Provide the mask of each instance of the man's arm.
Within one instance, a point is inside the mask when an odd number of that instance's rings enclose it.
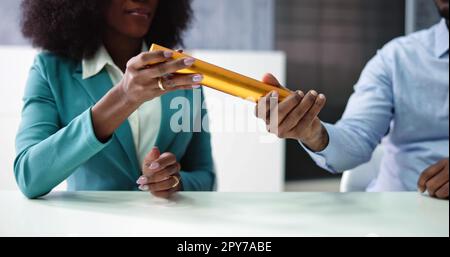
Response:
[[[355,91],[349,100],[345,111],[341,120],[335,125],[322,123],[327,132],[329,139],[328,145],[322,151],[314,152],[307,148],[305,148],[319,165],[332,172],[342,172],[360,165],[370,160],[374,150],[388,132],[394,113],[394,101],[391,74],[389,67],[389,61],[383,57],[383,51],[380,51],[367,65],[355,87]],[[304,146],[306,142],[302,142]]]
[[[297,139],[301,143],[318,165],[332,172],[341,172],[355,167],[370,160],[374,149],[388,132],[393,116],[394,103],[391,74],[389,61],[384,58],[382,50],[370,61],[364,70],[359,81],[355,87],[355,91],[349,101],[345,112],[341,120],[335,125],[324,123],[319,120],[317,116],[323,107],[325,97],[312,91],[305,95],[300,92],[297,103],[290,104],[289,108],[285,107],[291,98],[287,99],[279,105],[278,110],[279,121],[276,128],[269,128],[270,132],[277,131],[277,135],[283,138]],[[262,107],[264,101],[268,101],[266,96],[258,105],[258,113]],[[287,129],[289,133],[282,135],[280,131],[284,133]],[[257,115],[264,119],[264,114]],[[265,119],[270,125],[270,120]],[[311,102],[311,96],[315,98]]]

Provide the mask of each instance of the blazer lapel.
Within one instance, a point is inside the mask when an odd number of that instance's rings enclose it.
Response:
[[[171,109],[170,106],[171,101],[177,97],[181,97],[185,96],[185,92],[181,90],[179,91],[175,91],[161,96],[162,114],[162,118],[159,133],[157,139],[156,146],[161,150],[159,151],[165,152],[169,150],[172,143],[176,136],[176,133],[174,133],[170,126],[171,118],[179,109]]]
[[[106,70],[104,69],[97,75],[87,79],[83,80],[82,75],[81,63],[78,68],[74,74],[75,79],[76,79],[90,97],[92,99],[93,103],[97,103],[112,87],[112,82]],[[126,172],[130,179],[135,180],[136,177],[140,175],[140,168],[138,162],[132,134],[130,126],[127,119],[116,131],[113,136],[118,140],[125,153],[127,154],[130,164],[132,168],[132,174],[128,171]]]

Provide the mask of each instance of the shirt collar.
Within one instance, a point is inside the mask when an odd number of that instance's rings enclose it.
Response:
[[[84,58],[83,57],[82,64],[82,78],[85,79],[91,78],[101,72],[105,67],[109,66],[113,67],[117,67],[112,58],[104,46],[103,44],[97,51],[94,55],[94,56],[88,59]],[[143,42],[142,47],[142,52],[148,51],[147,43]]]
[[[440,23],[437,26],[435,30],[435,55],[439,58],[440,58],[449,51],[449,31],[445,19],[442,19]]]

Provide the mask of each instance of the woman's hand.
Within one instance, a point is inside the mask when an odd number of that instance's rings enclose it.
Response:
[[[128,63],[126,71],[123,78],[120,83],[107,93],[92,109],[92,122],[97,139],[102,142],[107,142],[111,137],[115,130],[135,111],[145,102],[153,99],[169,92],[180,89],[189,89],[194,88],[204,79],[200,74],[188,75],[171,75],[175,72],[192,66],[195,60],[191,58],[187,58],[176,60],[171,60],[172,52],[160,51],[152,51],[143,53],[131,59]],[[160,81],[162,85],[160,89]]]
[[[326,99],[323,94],[319,94],[315,91],[310,91],[305,95],[302,91],[297,91],[288,97],[282,102],[278,104],[278,96],[277,92],[273,92],[260,99],[256,107],[256,116],[266,122],[268,131],[276,135],[281,138],[295,139],[301,141],[312,150],[318,152],[326,148],[328,144],[328,134],[318,117],[318,115],[326,103]],[[282,87],[273,75],[268,74],[263,78],[263,82],[279,87]],[[273,109],[271,109],[271,102],[277,103],[272,105]]]
[[[139,189],[143,191],[149,191],[155,196],[161,198],[170,198],[175,193],[182,190],[182,186],[180,173],[181,165],[178,163],[175,155],[171,153],[163,153],[162,155],[156,147],[146,156],[142,169],[143,175],[138,179],[137,184],[140,184]]]
[[[151,100],[171,91],[182,89],[191,89],[198,86],[204,78],[201,74],[185,75],[171,75],[180,70],[191,67],[196,60],[192,58],[187,58],[176,60],[170,60],[174,53],[168,51],[153,51],[151,52],[145,52],[133,58],[128,62],[126,71],[122,80],[118,86],[124,94],[125,101],[133,105],[140,105],[145,102]],[[163,89],[159,86],[161,81]]]

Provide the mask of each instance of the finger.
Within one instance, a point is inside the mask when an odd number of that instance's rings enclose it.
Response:
[[[200,84],[203,80],[204,77],[200,74],[193,74],[191,75],[175,75],[165,79],[163,79],[162,84],[163,82],[163,87],[167,89],[171,89],[179,87],[184,87],[188,86],[188,87],[192,88],[192,86]]]
[[[439,190],[437,190],[435,194],[437,198],[442,199],[448,199],[449,197],[449,182],[448,182],[442,186]]]
[[[165,76],[167,74],[175,73],[176,72],[190,67],[195,63],[195,59],[190,57],[189,58],[185,58],[166,62],[158,64],[151,66],[148,70],[152,78],[157,78]]]
[[[146,52],[142,53],[137,56],[132,58],[127,64],[127,68],[131,68],[137,70],[139,70],[149,65],[161,62],[164,62],[170,59],[173,55],[174,54],[170,51],[149,51],[151,52]]]
[[[173,176],[170,177],[170,178],[161,182],[150,184],[148,185],[151,192],[157,192],[166,191],[176,187],[179,182],[179,179],[178,179]]]
[[[157,160],[153,161],[149,168],[152,172],[153,173],[160,171],[164,169],[169,166],[173,165],[177,163],[177,160],[175,155],[171,153],[165,153],[161,155]]]
[[[145,86],[149,88],[147,92],[153,97],[158,97],[171,92],[179,90],[189,90],[201,88],[201,85],[197,83],[193,83],[186,85],[175,85],[172,87],[162,85],[165,89],[166,90],[161,90],[161,89],[157,83],[159,83],[158,80],[154,80],[156,79],[150,77],[154,73],[152,73],[148,71],[141,71],[146,73],[148,74],[141,74],[143,78],[143,79],[140,83]]]
[[[142,186],[147,185],[153,183],[158,183],[167,180],[173,175],[178,174],[181,169],[181,165],[177,163],[174,165],[172,165],[158,172],[145,175],[141,176],[137,181],[137,184]],[[144,191],[148,191],[148,188],[144,188]]]
[[[429,194],[434,197],[436,196],[436,192],[444,185],[449,182],[449,177],[448,173],[443,170],[442,170],[439,172],[434,176],[426,182],[426,190],[428,190]]]
[[[268,73],[264,75],[262,80],[264,83],[278,87],[282,87],[278,80],[275,77],[275,76],[269,73]]]
[[[165,93],[181,90],[189,90],[198,89],[202,87],[201,85],[184,85],[180,86],[177,86],[173,88],[169,89],[163,92],[165,92]]]
[[[166,199],[170,198],[172,196],[179,191],[177,188],[173,188],[171,189],[170,189],[166,191],[152,192],[152,194],[156,197]]]
[[[431,166],[424,171],[421,175],[418,182],[418,187],[420,191],[420,192],[424,193],[426,190],[426,183],[439,172],[442,170],[443,166],[444,165],[440,162],[436,164]]]
[[[315,103],[318,95],[316,91],[311,91],[306,94],[306,95],[302,100],[300,104],[286,117],[284,122],[283,125],[284,125],[286,130],[289,131],[296,127]]]
[[[286,118],[301,102],[304,96],[304,92],[299,91],[292,94],[281,103],[280,102],[279,109],[279,124],[283,123],[283,122]]]
[[[159,149],[156,147],[154,147],[147,155],[144,159],[142,170],[144,172],[148,169],[151,164],[161,156]]]
[[[310,109],[304,116],[300,121],[298,124],[297,124],[290,128],[293,129],[296,127],[301,130],[306,128],[310,126],[312,123],[318,116],[321,111],[324,107],[326,103],[326,97],[322,94],[320,94],[316,99],[315,103],[314,104]]]
[[[170,177],[180,172],[180,164],[176,163],[176,164],[169,166],[162,170],[158,172],[147,178],[146,184],[158,183],[166,180],[170,179]]]

